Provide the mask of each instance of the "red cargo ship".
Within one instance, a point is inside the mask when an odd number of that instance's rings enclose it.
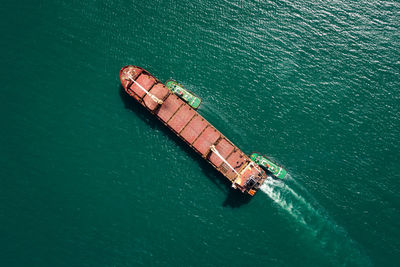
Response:
[[[180,98],[174,94],[163,84],[159,80],[142,68],[130,65],[122,68],[120,72],[120,79],[125,91],[147,109],[206,160],[217,170],[228,179],[232,182],[232,187],[236,188],[253,196],[267,177],[266,173],[246,155],[198,113]]]

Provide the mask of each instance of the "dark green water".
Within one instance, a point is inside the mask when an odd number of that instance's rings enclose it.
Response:
[[[396,1],[61,1],[6,1],[0,6],[1,91],[0,168],[0,266],[374,266],[400,266],[400,141],[400,4]],[[128,64],[143,66],[161,80],[175,78],[204,99],[199,112],[245,152],[259,151],[271,156],[288,169],[290,176],[285,183],[268,183],[250,201],[231,189],[226,181],[142,108],[121,92],[118,74],[121,67]]]

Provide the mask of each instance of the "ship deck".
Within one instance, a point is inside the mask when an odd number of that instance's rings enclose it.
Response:
[[[121,81],[123,86],[127,93],[137,100],[198,153],[218,170],[222,174],[233,183],[243,187],[249,176],[266,176],[263,170],[251,161],[249,157],[245,154],[197,112],[181,99],[170,91],[170,90],[153,76],[143,69],[135,66],[127,66],[121,70]],[[161,100],[162,104],[157,103],[151,95]],[[220,156],[211,150],[212,145],[215,147]]]

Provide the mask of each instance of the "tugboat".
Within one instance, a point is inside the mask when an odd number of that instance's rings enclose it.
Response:
[[[197,109],[200,105],[202,100],[198,97],[192,92],[184,88],[184,86],[180,84],[176,81],[171,79],[166,82],[166,87],[172,91],[173,93],[177,95],[192,107],[192,108]]]
[[[177,96],[156,78],[144,69],[136,66],[129,65],[122,68],[120,72],[120,77],[121,83],[124,89],[130,96],[136,100],[153,115],[198,153],[201,157],[209,163],[232,183],[232,187],[238,189],[242,192],[253,196],[267,178],[267,173],[205,119],[187,103]]]
[[[261,167],[267,174],[271,174],[274,178],[280,179],[284,179],[287,174],[287,171],[280,166],[273,162],[271,160],[264,156],[256,152],[253,152],[250,157],[252,161],[253,161]]]

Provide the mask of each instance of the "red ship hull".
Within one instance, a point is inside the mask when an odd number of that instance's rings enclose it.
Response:
[[[252,195],[256,192],[267,177],[266,173],[238,148],[198,113],[182,100],[171,92],[168,88],[152,75],[142,68],[130,65],[122,68],[120,72],[120,77],[122,85],[125,91],[147,109],[214,167],[219,172],[232,182],[233,187]]]

